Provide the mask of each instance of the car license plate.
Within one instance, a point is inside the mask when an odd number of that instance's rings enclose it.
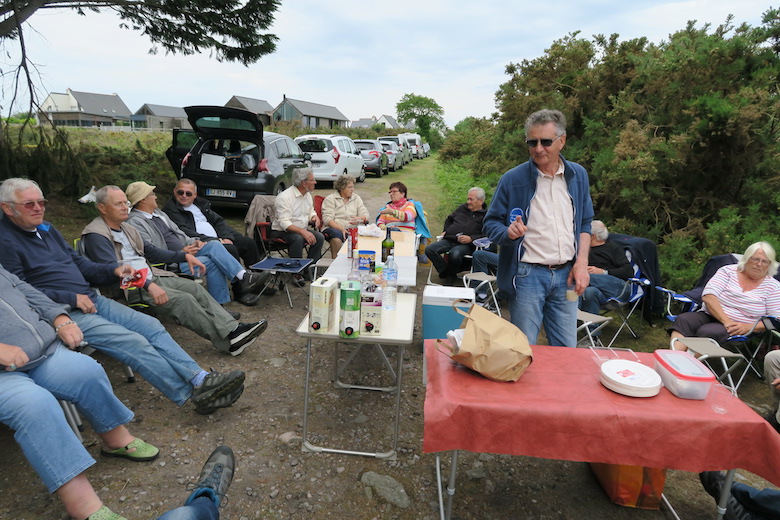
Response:
[[[206,195],[209,196],[225,197],[232,198],[236,198],[236,190],[214,189],[206,189]]]

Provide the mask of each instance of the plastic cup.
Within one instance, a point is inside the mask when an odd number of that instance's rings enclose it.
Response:
[[[734,396],[733,392],[731,388],[722,384],[713,384],[713,385],[710,391],[710,397],[712,410],[716,413],[721,414],[727,414],[729,403],[731,403]]]
[[[578,295],[575,289],[575,285],[572,284],[567,286],[566,297],[567,300],[571,302],[576,302],[578,299]]]

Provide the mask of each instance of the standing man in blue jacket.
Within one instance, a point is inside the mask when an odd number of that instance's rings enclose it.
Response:
[[[560,153],[566,143],[566,119],[560,111],[544,109],[531,114],[525,123],[526,141],[531,157],[529,161],[510,170],[501,177],[484,221],[484,231],[491,240],[500,247],[498,277],[499,288],[509,296],[511,321],[525,333],[531,343],[535,343],[542,324],[545,328],[548,344],[575,347],[577,300],[573,293],[567,299],[567,288],[581,295],[589,284],[588,263],[591,223],[594,214],[589,189],[588,174],[581,165],[567,161]]]

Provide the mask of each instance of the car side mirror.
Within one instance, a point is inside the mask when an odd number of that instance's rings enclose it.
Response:
[[[309,161],[310,161],[312,157],[310,153],[309,152],[305,152],[303,155],[304,160]]]

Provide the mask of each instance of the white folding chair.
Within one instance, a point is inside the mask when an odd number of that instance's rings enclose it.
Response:
[[[495,288],[495,284],[497,280],[497,276],[481,272],[465,272],[463,275],[463,283],[466,288],[472,287],[471,283],[476,281],[477,285],[474,288],[476,294],[480,294],[480,289],[484,290],[487,297],[489,297],[493,304],[490,310],[500,316],[501,312],[499,302]]]
[[[599,333],[603,328],[613,320],[610,316],[600,315],[589,313],[578,309],[577,314],[578,327],[577,325],[577,346],[587,346],[604,348],[603,342],[601,341]]]

